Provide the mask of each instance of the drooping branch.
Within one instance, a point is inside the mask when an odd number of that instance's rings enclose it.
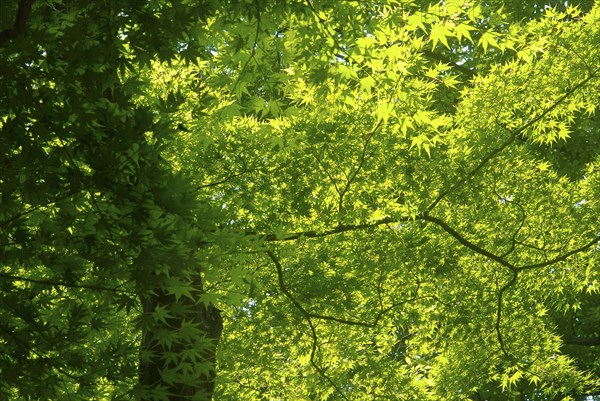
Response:
[[[509,281],[506,282],[503,287],[499,289],[497,296],[496,319],[495,318],[494,328],[496,332],[496,336],[501,349],[504,355],[511,358],[504,341],[501,329],[501,324],[503,304],[503,297],[505,292],[511,287],[515,284],[518,278],[518,271],[512,269],[512,275]]]
[[[283,269],[281,264],[279,260],[271,250],[267,250],[266,252],[269,257],[276,267],[277,271],[278,283],[279,287],[282,292],[302,314],[307,317],[311,317],[311,315],[296,299],[291,293],[288,289],[285,283],[283,276]]]
[[[4,46],[8,42],[16,37],[24,31],[31,12],[32,7],[35,0],[21,0],[19,2],[16,16],[15,21],[13,26],[4,30],[0,32],[0,47]]]
[[[425,213],[415,217],[415,220],[421,220],[430,222],[441,228],[461,244],[478,254],[486,257],[509,269],[512,274],[511,278],[498,290],[497,297],[496,315],[494,328],[498,342],[502,351],[507,357],[511,357],[506,346],[501,330],[503,299],[505,292],[515,284],[518,278],[518,273],[523,270],[543,267],[566,260],[574,254],[585,251],[600,241],[600,235],[584,245],[548,261],[520,267],[514,265],[503,258],[480,246],[475,244],[442,220]],[[311,313],[302,306],[289,291],[285,284],[281,265],[276,257],[271,251],[266,251],[276,267],[280,288],[284,294],[307,319],[319,319],[338,322],[344,324],[368,327],[374,327],[383,314],[397,305],[380,311],[374,322],[364,322]],[[345,232],[368,229],[391,223],[397,223],[403,221],[410,221],[409,216],[399,219],[385,218],[369,224],[353,225],[341,225],[333,229],[320,232],[312,231],[294,233],[282,238],[272,235],[265,237],[265,241],[285,241],[303,238],[318,238]],[[589,346],[600,345],[600,338],[596,339],[569,337],[566,343]]]
[[[312,321],[313,316],[300,304],[286,287],[283,277],[283,269],[278,259],[272,251],[267,250],[266,253],[276,266],[277,271],[279,288],[306,320],[311,330],[311,340],[312,340],[310,356],[310,363],[320,376],[326,380],[344,400],[349,401],[349,400],[341,389],[326,373],[324,368],[316,363],[315,358],[318,345],[318,338],[315,326]]]
[[[578,89],[579,89],[596,76],[592,74],[578,84],[567,89],[565,93],[547,108],[519,128],[509,131],[509,137],[497,147],[486,155],[463,177],[447,190],[441,193],[437,197],[424,212],[415,216],[405,216],[398,218],[387,217],[371,223],[342,225],[327,230],[298,232],[282,236],[272,234],[261,236],[266,241],[288,241],[303,238],[319,238],[351,231],[364,230],[392,223],[421,220],[433,223],[442,229],[462,245],[474,252],[487,258],[509,269],[512,277],[497,291],[497,301],[494,328],[501,350],[507,357],[511,357],[504,340],[501,329],[503,302],[504,295],[517,281],[519,272],[523,270],[539,268],[564,261],[574,254],[588,250],[600,241],[600,236],[596,237],[582,246],[547,261],[529,265],[518,267],[506,260],[507,254],[498,255],[472,242],[441,219],[429,215],[430,211],[444,198],[477,174],[494,158],[501,153],[531,126],[545,117]],[[320,319],[336,321],[344,324],[343,319],[331,317],[315,315],[306,310],[293,296],[285,286],[283,279],[281,266],[274,254],[270,251],[269,256],[278,268],[278,276],[281,290],[308,321],[315,336],[313,346],[316,346],[316,336],[311,319]],[[574,344],[583,345],[596,345],[596,339],[587,339],[571,338]],[[516,233],[512,238],[514,247]],[[356,324],[356,322],[344,322],[348,324]]]
[[[266,252],[276,268],[279,288],[284,295],[301,314],[306,320],[311,330],[312,343],[310,357],[310,362],[313,367],[325,380],[329,382],[336,391],[341,395],[344,400],[349,400],[339,387],[326,373],[324,368],[316,363],[315,358],[316,352],[318,345],[318,338],[315,326],[312,320],[320,320],[331,321],[346,325],[373,328],[378,325],[383,316],[395,308],[409,302],[417,300],[420,286],[419,284],[412,297],[399,302],[395,302],[388,307],[384,307],[381,297],[380,289],[382,278],[380,275],[378,282],[378,296],[380,307],[378,312],[373,321],[369,322],[339,318],[334,316],[324,315],[313,313],[309,311],[295,298],[286,285],[283,274],[283,268],[280,261],[272,251],[267,249]],[[407,338],[415,334],[410,333]]]
[[[416,294],[414,297],[395,303],[385,308],[382,303],[380,293],[378,293],[380,301],[380,308],[375,317],[371,322],[346,319],[334,316],[318,314],[308,311],[291,293],[287,287],[283,275],[283,270],[281,264],[278,259],[272,251],[266,250],[267,254],[276,266],[279,288],[292,303],[303,315],[312,319],[316,319],[328,321],[333,321],[342,324],[353,326],[360,326],[370,328],[376,327],[383,316],[393,309],[405,303],[413,301],[417,299]]]
[[[473,251],[494,261],[503,266],[507,267],[512,273],[511,279],[502,287],[499,290],[497,296],[496,317],[494,327],[499,345],[504,355],[511,357],[506,347],[501,330],[501,325],[503,301],[503,297],[505,292],[516,283],[518,276],[518,271],[515,266],[510,263],[500,256],[496,255],[489,251],[471,242],[446,223],[438,218],[425,214],[420,217],[423,220],[431,222],[437,225],[450,235],[460,243]]]

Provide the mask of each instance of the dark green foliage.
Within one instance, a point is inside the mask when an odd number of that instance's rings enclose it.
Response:
[[[106,397],[129,398],[137,380],[141,313],[140,298],[152,299],[157,289],[164,288],[164,277],[200,283],[201,264],[189,249],[197,249],[211,228],[210,217],[198,208],[186,178],[175,175],[161,155],[162,144],[173,134],[166,121],[157,120],[152,110],[135,104],[122,87],[127,85],[125,75],[135,65],[158,57],[165,60],[179,53],[178,45],[193,21],[195,25],[211,11],[205,4],[176,4],[139,2],[42,1],[34,3],[25,30],[2,45],[2,66],[0,161],[1,166],[0,247],[2,299],[0,309],[0,373],[1,399],[89,399]],[[2,16],[15,15],[15,9],[6,1],[2,6]],[[142,327],[152,333],[155,322]],[[177,283],[165,289],[177,293]],[[174,316],[191,312],[172,312]]]

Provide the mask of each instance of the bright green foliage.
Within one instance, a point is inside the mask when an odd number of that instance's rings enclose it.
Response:
[[[596,304],[598,274],[597,259],[596,151],[588,146],[579,151],[568,146],[574,133],[582,144],[595,143],[597,134],[594,112],[599,100],[598,10],[581,16],[579,10],[547,11],[543,19],[506,28],[502,12],[455,3],[456,8],[360,4],[331,1],[270,21],[276,10],[244,20],[246,35],[216,28],[214,58],[197,66],[209,84],[180,110],[190,116],[192,133],[181,138],[171,157],[197,177],[198,184],[231,215],[231,226],[264,237],[252,249],[264,259],[246,256],[250,298],[230,315],[220,347],[220,399],[330,399],[477,399],[545,399],[588,391],[599,382],[593,348],[561,347],[561,336],[598,336],[597,328],[569,329],[566,321],[582,321],[574,307],[591,312]],[[218,97],[200,116],[195,98]],[[586,160],[560,157],[557,152],[586,153]],[[242,260],[237,252],[230,265]],[[213,127],[208,139],[204,126]]]
[[[2,45],[2,71],[15,71],[1,96],[1,203],[0,396],[7,399],[207,399],[213,395],[214,344],[217,340],[215,400],[569,400],[600,390],[600,229],[599,124],[596,110],[600,102],[600,6],[533,3],[526,11],[514,2],[340,1],[239,1],[219,3],[124,1],[118,10],[112,2],[36,2],[25,30]]]

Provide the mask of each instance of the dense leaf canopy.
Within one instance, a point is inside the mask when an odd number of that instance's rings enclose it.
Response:
[[[22,0],[0,3],[0,398],[8,400],[583,400],[600,391],[600,95],[600,4],[550,1],[370,1],[313,0],[149,1]]]

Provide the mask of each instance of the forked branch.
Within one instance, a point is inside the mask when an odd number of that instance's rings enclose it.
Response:
[[[286,287],[283,277],[283,270],[281,264],[276,256],[271,250],[267,250],[266,253],[276,266],[278,279],[279,288],[306,320],[311,330],[311,340],[312,340],[310,356],[310,363],[320,376],[326,380],[344,400],[349,401],[349,400],[339,386],[326,374],[325,369],[316,363],[315,358],[318,345],[318,338],[316,330],[312,320],[314,316],[310,313],[300,304]]]

